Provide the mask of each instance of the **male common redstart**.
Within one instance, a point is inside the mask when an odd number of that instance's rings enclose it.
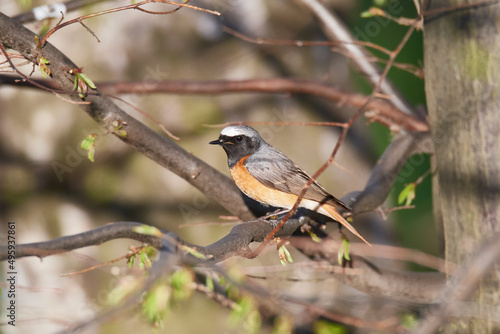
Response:
[[[241,191],[253,199],[267,205],[288,209],[292,208],[296,202],[301,191],[311,178],[295,163],[280,151],[264,141],[256,130],[247,126],[228,126],[222,130],[219,139],[209,142],[214,145],[221,145],[227,154],[230,173],[234,181]],[[369,244],[355,229],[352,225],[343,218],[334,206],[342,207],[347,210],[352,210],[347,205],[327,192],[320,184],[314,181],[308,189],[300,203],[299,207],[303,207],[310,210],[316,211],[337,221],[366,243]]]

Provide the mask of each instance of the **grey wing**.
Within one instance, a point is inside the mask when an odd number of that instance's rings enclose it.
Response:
[[[281,152],[271,147],[272,152],[263,158],[259,154],[259,158],[252,159],[252,155],[245,163],[245,166],[251,175],[255,177],[258,181],[271,188],[292,194],[299,195],[304,187],[311,178],[296,164]],[[320,202],[321,203],[339,206],[350,211],[350,207],[329,193],[320,185],[316,181],[311,184],[303,198]]]

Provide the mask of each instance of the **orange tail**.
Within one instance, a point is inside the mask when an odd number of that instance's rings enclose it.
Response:
[[[323,209],[327,212],[329,216],[337,221],[345,227],[351,232],[363,241],[370,246],[372,245],[362,236],[356,230],[351,224],[344,219],[336,209],[336,208],[330,205],[323,204],[321,207]]]

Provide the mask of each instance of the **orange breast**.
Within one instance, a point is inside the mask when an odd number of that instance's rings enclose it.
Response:
[[[249,173],[244,164],[246,160],[249,156],[245,156],[229,171],[234,181],[243,193],[255,200],[268,205],[284,208],[292,208],[299,196],[293,194],[287,193],[273,189],[262,184]]]
[[[299,196],[292,194],[283,192],[266,186],[261,183],[254,177],[250,174],[244,164],[249,156],[245,156],[229,171],[234,181],[241,191],[251,198],[264,204],[287,209],[291,209]],[[323,204],[322,206],[318,202],[306,199],[303,199],[300,204],[301,206],[333,218],[366,243],[370,245],[355,229],[350,223],[345,220],[333,206]]]

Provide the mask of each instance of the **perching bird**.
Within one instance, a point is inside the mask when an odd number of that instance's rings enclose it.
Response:
[[[223,129],[218,139],[210,142],[210,144],[221,145],[227,154],[230,173],[234,181],[241,191],[253,199],[267,205],[287,209],[291,209],[296,202],[301,191],[311,178],[295,163],[280,151],[263,140],[257,131],[250,127],[242,126],[229,126]],[[299,206],[312,210],[334,219],[366,243],[369,244],[356,230],[353,226],[342,217],[335,207],[336,206],[351,210],[347,205],[327,192],[318,182],[314,181],[307,190]]]

